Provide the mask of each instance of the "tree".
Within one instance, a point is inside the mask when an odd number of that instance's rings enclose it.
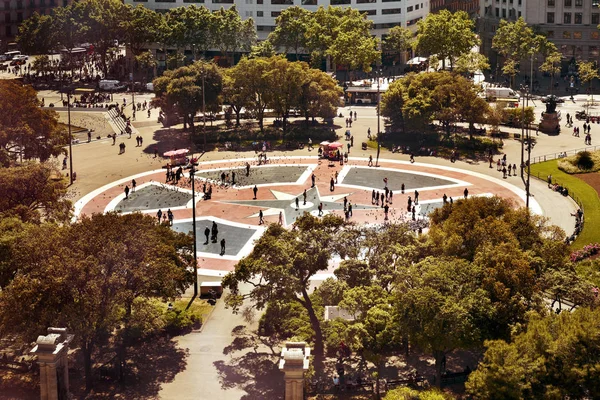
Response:
[[[489,61],[487,57],[481,53],[469,52],[463,54],[459,56],[456,62],[456,71],[459,73],[471,75],[485,71],[490,69]]]
[[[59,173],[48,164],[36,163],[31,162],[18,167],[0,168],[0,215],[4,218],[12,216],[19,217],[22,221],[37,223],[45,221],[67,222],[70,218],[71,202],[65,198],[67,193],[67,187],[64,180],[55,178]]]
[[[148,69],[155,66],[156,62],[153,58],[152,52],[147,50],[143,53],[144,47],[156,42],[159,36],[159,31],[162,25],[162,16],[153,10],[147,8],[138,4],[135,8],[128,4],[124,9],[125,15],[118,25],[122,28],[124,42],[133,56],[131,73],[134,74],[133,67],[136,63],[146,70],[146,78]]]
[[[512,77],[516,75],[520,61],[541,51],[548,40],[542,35],[536,34],[532,28],[528,26],[522,16],[517,21],[509,22],[505,20],[501,20],[492,41],[492,48],[504,57],[503,73]]]
[[[21,50],[22,51],[27,54],[46,54],[53,46],[53,40],[54,34],[52,26],[53,22],[52,16],[48,15],[41,15],[35,12],[19,25],[19,31],[16,40]]]
[[[257,242],[251,254],[244,258],[236,265],[235,270],[224,277],[223,286],[229,289],[230,293],[226,298],[226,304],[237,312],[245,299],[251,299],[253,308],[262,309],[271,301],[280,300],[298,303],[307,310],[314,336],[314,351],[317,367],[322,362],[324,354],[323,337],[320,321],[308,292],[311,277],[319,271],[326,269],[332,254],[332,243],[336,234],[343,226],[343,219],[330,214],[319,220],[307,213],[295,222],[295,228],[289,231],[279,225],[271,224]],[[239,287],[243,284],[250,285],[250,291],[245,293]]]
[[[254,59],[250,59],[243,57],[236,66],[232,68],[232,70],[229,75],[233,77],[234,87],[238,88],[237,96],[240,96],[239,100],[239,104],[246,104],[243,106],[257,118],[262,133],[264,126],[263,122],[271,92],[267,82],[266,77],[271,65],[268,59],[260,58]]]
[[[235,6],[235,5],[227,9],[222,8],[214,13],[215,18],[213,35],[214,41],[214,45],[220,50],[222,54],[230,60],[230,64],[233,65],[234,61],[235,52],[240,51],[250,51],[252,46],[256,43],[257,37],[253,19],[249,18],[245,20],[242,20]]]
[[[194,60],[198,60],[199,54],[208,51],[216,40],[214,36],[216,17],[204,6],[198,7],[193,4],[189,6],[172,8],[166,14],[166,29],[167,42],[173,45],[178,49],[182,49],[187,47],[191,48]]]
[[[481,270],[471,263],[458,259],[443,259],[429,257],[407,268],[399,279],[394,301],[395,315],[396,320],[411,342],[435,358],[436,376],[436,385],[440,386],[445,356],[454,349],[467,348],[481,344],[482,336],[479,321],[488,319],[491,315],[492,309],[486,293],[478,284],[481,278]]]
[[[592,94],[592,102],[593,104],[593,99],[592,84],[594,79],[598,79],[599,77],[598,69],[596,65],[596,62],[592,61],[578,61],[577,64],[579,76],[582,84],[589,82],[590,86],[589,87],[589,93]]]
[[[411,48],[415,40],[413,32],[410,30],[401,26],[395,26],[389,30],[388,34],[384,40],[383,45],[385,50],[394,52],[403,53]]]
[[[37,74],[41,73],[44,76],[46,76],[46,73],[50,70],[51,66],[51,61],[48,55],[41,55],[34,58],[31,68],[35,70]]]
[[[360,68],[366,72],[371,71],[371,64],[380,59],[381,54],[378,48],[376,39],[371,36],[372,21],[368,20],[358,10],[350,8],[331,7],[325,8],[321,6],[311,17],[306,34],[307,39],[306,46],[311,55],[311,63],[318,66],[324,57],[328,57],[333,63],[345,65],[349,69]]]
[[[188,267],[191,261],[191,238],[187,235],[174,232],[168,226],[158,225],[152,217],[136,213],[123,216],[114,213],[104,215],[96,214],[72,225],[45,224],[30,230],[20,243],[17,258],[21,269],[12,281],[0,294],[0,324],[3,332],[16,334],[29,342],[49,326],[65,326],[72,332],[83,353],[87,389],[92,387],[92,356],[96,348],[107,340],[119,326],[124,326],[126,330],[133,319],[142,318],[143,313],[133,314],[135,299],[149,299],[155,297],[169,299],[180,296],[193,279]]]
[[[403,111],[404,103],[403,84],[400,80],[396,80],[390,84],[387,91],[382,95],[381,102],[381,115],[389,120],[394,131],[404,131],[404,124]]]
[[[280,15],[276,19],[276,27],[274,31],[269,34],[268,41],[276,47],[283,48],[286,53],[291,53],[295,54],[296,60],[299,61],[299,50],[306,48],[308,27],[313,16],[312,12],[304,8],[297,6],[293,6],[282,10]]]
[[[154,54],[150,51],[145,51],[136,56],[135,60],[142,70],[145,70],[145,79],[147,82],[148,78],[149,71],[153,71],[157,67],[158,63]]]
[[[477,398],[500,399],[577,398],[595,398],[600,396],[600,378],[598,368],[600,344],[599,337],[600,315],[598,311],[582,308],[571,313],[551,314],[547,316],[532,314],[527,325],[515,333],[511,343],[500,341],[485,342],[487,349],[483,361],[471,375],[466,385],[468,392]]]
[[[473,47],[479,43],[477,36],[474,31],[474,23],[467,13],[463,11],[452,13],[446,10],[442,10],[438,13],[432,14],[428,14],[426,18],[418,21],[418,27],[416,39],[416,48],[423,53],[431,55],[436,55],[442,62],[443,69],[446,69],[446,60],[448,60],[452,68],[456,59],[462,55],[470,52]]]
[[[291,63],[282,56],[276,56],[268,59],[269,66],[265,76],[265,81],[270,93],[268,101],[269,107],[273,109],[283,120],[283,131],[286,132],[288,118],[290,110],[299,104],[301,89],[308,77],[307,73],[308,69],[308,65],[303,62],[295,62]]]
[[[73,3],[66,7],[58,7],[53,10],[52,23],[52,37],[54,40],[54,45],[59,47],[64,47],[68,54],[81,43],[87,32],[90,28],[86,22],[88,17],[85,13],[86,11],[80,3]]]
[[[166,71],[164,75],[154,80],[154,87],[156,95],[155,104],[161,107],[165,110],[175,110],[183,117],[184,125],[189,124],[190,134],[194,135],[194,119],[197,112],[202,109],[203,99],[208,109],[220,104],[223,80],[220,69],[213,63],[202,62],[198,61],[188,66],[182,67],[172,71]]]
[[[302,85],[299,100],[298,108],[305,117],[307,127],[310,118],[315,119],[316,117],[329,118],[335,117],[343,91],[331,76],[320,70],[311,68],[306,71],[307,76]]]
[[[59,126],[57,115],[54,111],[40,108],[36,92],[29,86],[23,86],[10,80],[0,80],[0,150],[9,156],[11,160],[22,159],[37,159],[44,161],[63,152],[63,146],[68,143],[68,136],[64,129]]]
[[[555,74],[559,73],[561,68],[560,64],[562,59],[562,55],[557,49],[553,42],[547,41],[541,53],[544,55],[544,61],[539,67],[541,71],[550,74],[551,80],[550,92],[553,93],[554,87],[554,80]]]
[[[268,40],[264,40],[251,47],[251,52],[250,50],[249,58],[259,58],[263,57],[267,58],[272,57],[276,55],[276,50],[272,42]]]

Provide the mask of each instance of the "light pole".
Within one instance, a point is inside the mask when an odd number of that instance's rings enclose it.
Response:
[[[69,177],[70,175],[70,185],[72,185],[74,181],[73,176],[73,167],[72,146],[72,139],[73,141],[72,134],[71,126],[70,109],[70,103],[71,95],[70,91],[67,91],[67,95],[68,117],[68,123],[69,145],[69,156],[70,172]]]
[[[379,166],[378,162],[380,154],[380,133],[381,135],[380,128],[380,78],[382,70],[380,67],[376,72],[377,86],[377,150],[376,161],[375,166],[378,167]]]
[[[203,65],[202,72],[202,101],[203,123],[203,140],[204,138],[203,147],[203,152],[206,152],[207,139],[206,138],[206,119],[205,112],[206,114],[205,103],[205,70]]]
[[[192,162],[192,166],[189,173],[189,176],[191,180],[192,190],[192,207],[193,215],[192,213],[193,236],[194,270],[194,298],[196,298],[198,294],[198,281],[197,258],[196,230],[196,209],[195,205],[196,201],[195,196],[195,166]]]
[[[531,148],[532,146],[530,134],[529,123],[525,128],[525,103],[527,100],[527,107],[528,105],[529,86],[524,85],[521,87],[525,96],[523,100],[522,113],[521,123],[522,127],[521,140],[521,178],[524,184],[526,193],[526,207],[529,208],[530,186],[530,162]],[[527,155],[528,153],[527,163],[525,163],[524,155],[525,149],[524,147],[525,143],[525,138],[527,138]],[[525,172],[525,167],[527,167],[527,177],[524,176]]]

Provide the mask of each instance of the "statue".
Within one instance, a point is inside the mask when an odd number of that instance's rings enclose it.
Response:
[[[551,114],[556,112],[557,101],[557,97],[555,95],[551,95],[546,98],[546,109],[545,113],[549,113]]]

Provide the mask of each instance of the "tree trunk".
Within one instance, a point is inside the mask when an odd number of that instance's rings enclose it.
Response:
[[[474,124],[471,122],[469,122],[469,138],[471,142],[473,140],[474,128]]]
[[[86,384],[86,391],[88,392],[92,389],[93,385],[92,364],[91,354],[93,349],[93,344],[84,342],[81,347],[84,361],[85,380]]]
[[[434,352],[435,364],[435,368],[436,376],[435,374],[436,380],[435,378],[436,387],[441,388],[442,369],[443,365],[442,366],[442,361],[445,355],[445,352],[441,351],[436,351]]]
[[[235,110],[236,118],[236,125],[238,128],[241,124],[240,122],[241,116],[241,109],[236,111]]]
[[[303,301],[303,305],[306,309],[308,313],[311,325],[315,333],[315,342],[314,346],[313,353],[315,357],[315,370],[320,371],[322,368],[322,363],[324,359],[323,335],[321,329],[320,322],[316,314],[313,306],[308,294],[306,290],[302,290]]]

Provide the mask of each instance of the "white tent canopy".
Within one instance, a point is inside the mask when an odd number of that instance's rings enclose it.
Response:
[[[408,65],[418,65],[422,63],[427,61],[427,58],[423,57],[414,57],[407,62]]]

